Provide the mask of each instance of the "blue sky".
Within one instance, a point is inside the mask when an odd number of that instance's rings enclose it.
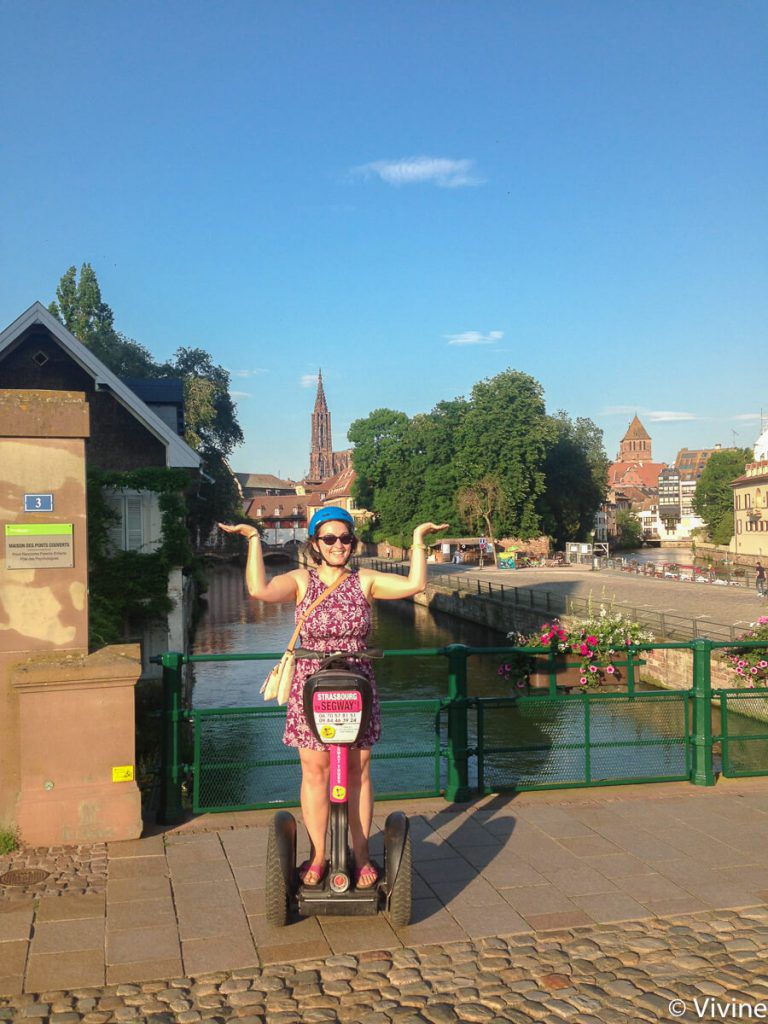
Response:
[[[36,298],[48,303],[65,268],[91,261],[120,329],[163,358],[180,345],[202,346],[231,371],[246,443],[232,458],[236,469],[302,476],[307,470],[314,373],[322,366],[338,449],[352,420],[384,405],[412,414],[470,390],[473,382],[513,366],[541,380],[549,409],[592,417],[603,429],[610,456],[636,410],[654,439],[654,456],[670,462],[679,448],[755,441],[761,407],[768,415],[766,130],[768,7],[763,1],[491,0],[459,3],[448,0],[296,2],[3,2],[0,7],[3,82],[0,100],[0,325],[9,323]]]

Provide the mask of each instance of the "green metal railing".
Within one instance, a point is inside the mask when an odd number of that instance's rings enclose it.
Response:
[[[565,693],[558,686],[563,663],[554,649],[500,646],[476,648],[455,643],[441,648],[384,651],[385,658],[445,658],[447,670],[446,698],[382,701],[383,737],[372,753],[377,800],[442,795],[450,802],[463,802],[479,794],[502,791],[686,780],[701,786],[715,785],[714,746],[720,744],[724,776],[768,775],[768,690],[712,690],[710,657],[717,648],[765,646],[759,642],[715,642],[701,637],[695,641],[643,644],[628,648],[625,661],[613,664],[626,668],[627,690]],[[280,744],[286,709],[271,705],[250,708],[184,709],[182,705],[182,667],[196,662],[277,661],[281,653],[183,655],[172,652],[162,655],[164,708],[160,820],[173,823],[184,814],[182,792],[185,784],[195,813],[296,805],[300,778],[297,758]],[[514,692],[508,696],[469,696],[468,663],[474,656],[522,654],[545,660],[549,681],[544,693]],[[692,688],[662,691],[638,689],[636,672],[642,652],[661,649],[693,651]],[[721,733],[712,733],[712,702],[721,704]]]

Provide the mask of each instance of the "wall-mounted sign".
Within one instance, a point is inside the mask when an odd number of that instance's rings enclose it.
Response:
[[[73,524],[39,523],[41,524],[5,524],[5,549],[7,569],[31,569],[72,567],[74,563],[73,558]]]
[[[112,768],[112,782],[114,783],[134,781],[134,766],[130,765],[128,766],[116,766]]]
[[[53,494],[24,494],[24,512],[53,512]]]

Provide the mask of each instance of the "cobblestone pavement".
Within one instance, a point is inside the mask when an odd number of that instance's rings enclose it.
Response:
[[[413,921],[406,928],[393,929],[386,918],[308,918],[275,930],[264,921],[263,860],[269,814],[258,812],[201,817],[163,835],[107,846],[107,894],[61,892],[0,903],[0,1022],[48,1020],[53,1024],[244,1019],[275,1024],[322,1021],[401,1022],[572,1020],[581,1023],[676,1019],[667,1009],[671,999],[685,1000],[687,1019],[735,1019],[735,1009],[768,999],[768,779],[722,780],[714,789],[677,784],[521,794],[513,798],[492,797],[464,807],[424,801],[410,803],[416,873]]]
[[[90,845],[26,849],[21,849],[5,855],[0,855],[0,903],[28,901],[30,897],[40,897],[65,893],[69,895],[104,894],[107,886],[107,846],[103,843]],[[39,869],[47,872],[47,878],[40,884],[4,885],[1,879],[10,871],[25,871]]]
[[[376,950],[245,970],[146,983],[48,992],[0,1000],[0,1021],[100,1024],[147,1021],[151,1024],[239,1021],[245,1024],[315,1024],[340,1021],[358,1024],[484,1022],[488,1024],[572,1021],[576,1024],[620,1024],[624,1022],[739,1018],[748,1019],[768,998],[768,907],[738,912],[721,911],[648,922],[568,930],[541,935],[520,935],[393,950]]]

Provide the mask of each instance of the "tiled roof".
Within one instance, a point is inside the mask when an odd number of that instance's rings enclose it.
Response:
[[[609,484],[622,484],[627,477],[634,478],[631,482],[642,486],[654,488],[658,487],[658,477],[662,469],[667,468],[665,463],[639,462],[613,462],[609,468],[608,475]]]
[[[236,473],[235,475],[243,487],[275,488],[286,489],[295,487],[295,482],[288,480],[283,480],[271,474]]]
[[[635,415],[628,428],[623,440],[636,440],[641,439],[646,440],[650,440],[650,436],[642,424],[637,415]]]
[[[356,478],[356,474],[351,465],[342,470],[333,477],[325,481],[322,486],[322,492],[325,493],[327,503],[330,499],[351,495],[352,486]]]
[[[289,518],[297,514],[302,516],[306,515],[307,505],[311,505],[311,496],[305,495],[288,494],[286,495],[266,495],[258,496],[250,500],[246,514],[249,518],[278,517]],[[264,511],[260,516],[257,512],[262,507]],[[298,514],[293,512],[293,508],[299,508]],[[278,507],[283,511],[277,512]]]

